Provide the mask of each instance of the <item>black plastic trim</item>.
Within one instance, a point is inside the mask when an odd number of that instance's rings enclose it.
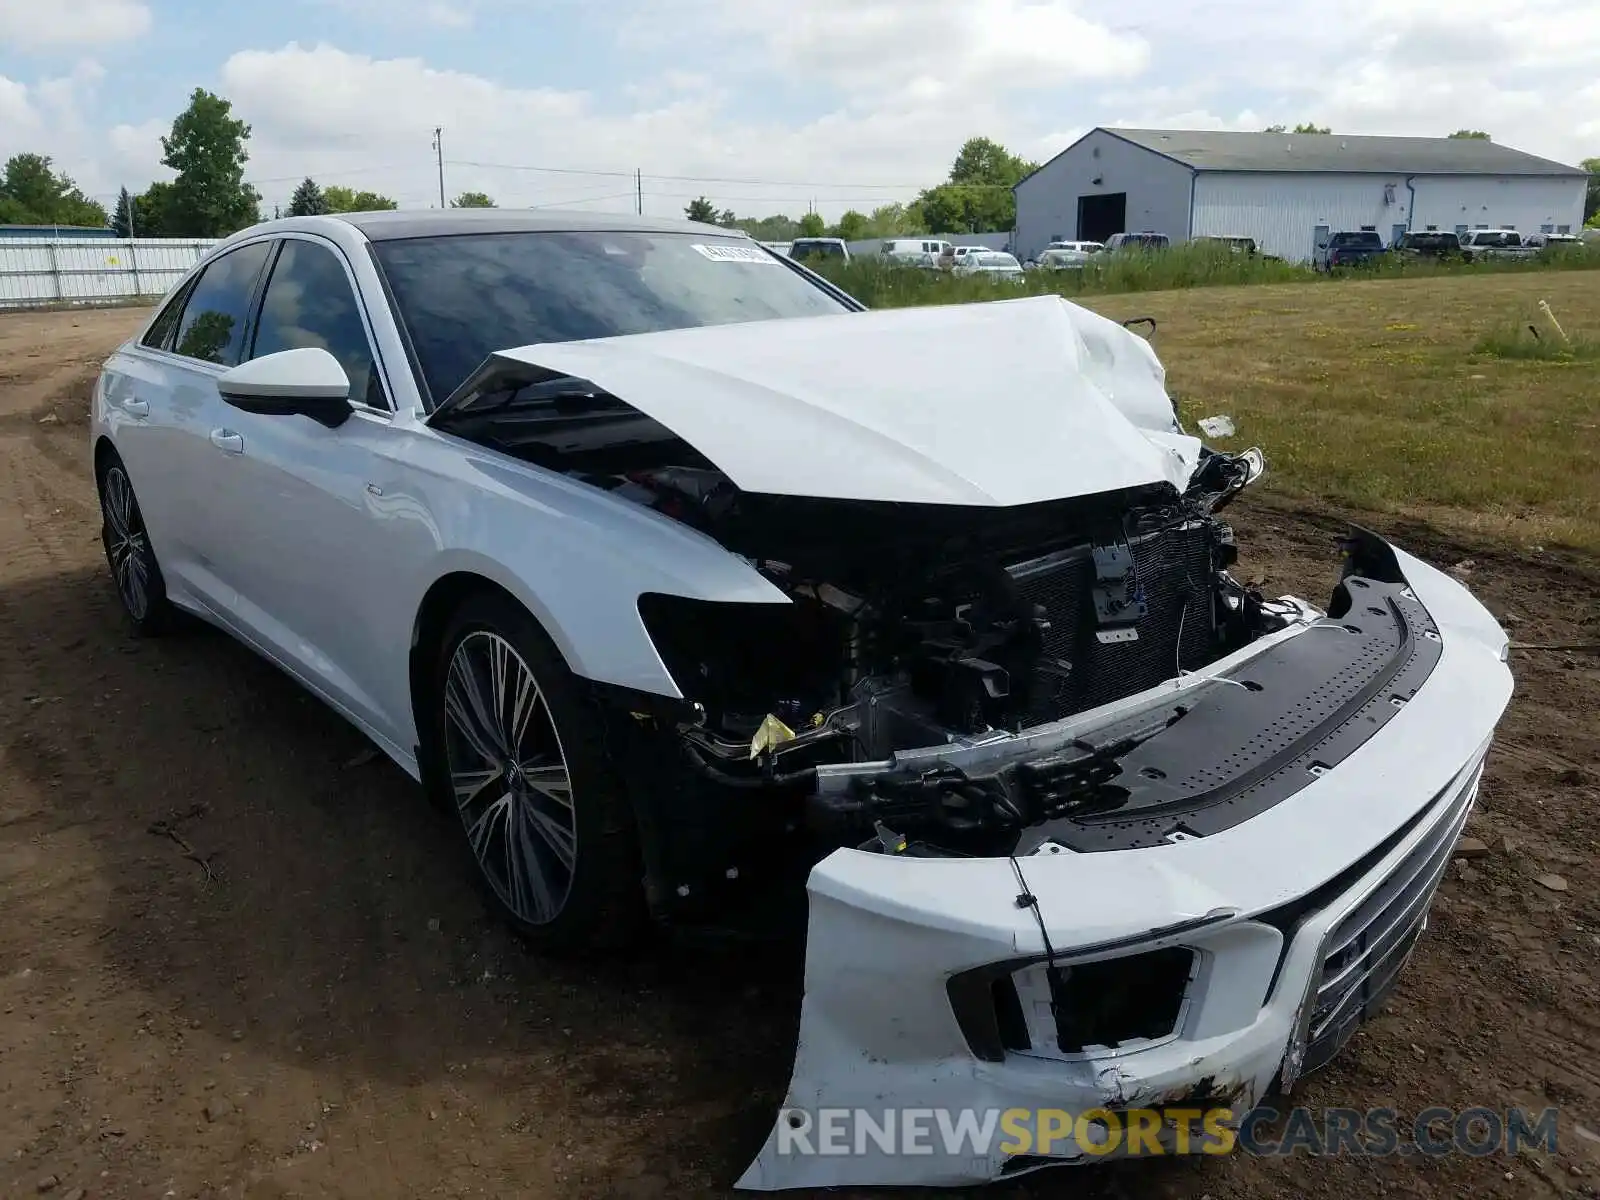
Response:
[[[1042,822],[1024,831],[1015,852],[1023,855],[1050,840],[1082,853],[1163,845],[1174,836],[1203,837],[1225,831],[1277,805],[1355,753],[1413,697],[1438,663],[1443,644],[1431,617],[1403,580],[1391,583],[1351,574],[1339,584],[1332,615],[1266,651],[1230,676],[1235,684],[1215,688],[1165,728],[1115,759],[1120,771],[1110,783],[1127,794],[1113,809],[1099,804],[1079,814]],[[1371,565],[1382,572],[1381,555]]]

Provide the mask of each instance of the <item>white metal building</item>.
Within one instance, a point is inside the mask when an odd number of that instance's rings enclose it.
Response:
[[[1179,242],[1204,234],[1253,236],[1262,252],[1293,260],[1309,260],[1320,235],[1330,232],[1375,229],[1387,244],[1409,228],[1465,231],[1472,228],[1514,228],[1524,232],[1569,232],[1580,228],[1588,175],[1585,171],[1480,139],[1356,136],[1095,128],[1017,184],[1017,249],[1024,258],[1036,256],[1051,240],[1102,240],[1117,232],[1154,231]]]

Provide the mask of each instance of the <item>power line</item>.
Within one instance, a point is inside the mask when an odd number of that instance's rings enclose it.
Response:
[[[489,162],[474,160],[448,160],[451,165],[493,170],[506,170],[567,175],[654,180],[675,182],[828,189],[855,189],[879,192],[921,190],[931,186],[926,183],[860,183],[805,181],[644,173],[586,169]],[[947,186],[975,190],[1011,190],[1011,185],[997,184],[943,184],[934,186]]]

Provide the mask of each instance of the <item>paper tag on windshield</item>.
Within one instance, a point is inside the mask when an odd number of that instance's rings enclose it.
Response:
[[[760,247],[741,245],[718,245],[692,244],[694,249],[709,260],[720,262],[732,262],[762,265],[776,265],[776,260]]]

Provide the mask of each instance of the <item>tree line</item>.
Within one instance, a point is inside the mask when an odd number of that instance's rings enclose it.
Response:
[[[398,203],[385,194],[303,179],[285,209],[262,213],[260,194],[244,177],[251,126],[234,115],[230,100],[198,88],[162,140],[162,164],[176,173],[172,180],[155,182],[137,195],[122,189],[111,211],[83,194],[72,178],[56,171],[48,154],[16,153],[0,169],[0,224],[111,227],[119,236],[219,238],[268,217],[395,209]],[[867,212],[851,209],[830,225],[818,214],[741,217],[702,195],[684,209],[690,219],[742,230],[763,241],[789,241],[802,236],[834,236],[849,240],[887,237],[1010,231],[1015,225],[1014,185],[1039,167],[988,137],[973,137],[961,146],[944,181],[920,192],[911,202],[880,205]],[[1590,176],[1584,214],[1585,223],[1600,223],[1600,157],[1582,161]],[[449,202],[452,208],[493,208],[496,201],[481,191],[465,191]],[[1272,124],[1265,132],[1327,135],[1331,128],[1307,122],[1291,126]],[[1491,140],[1487,132],[1462,128],[1448,137]]]

